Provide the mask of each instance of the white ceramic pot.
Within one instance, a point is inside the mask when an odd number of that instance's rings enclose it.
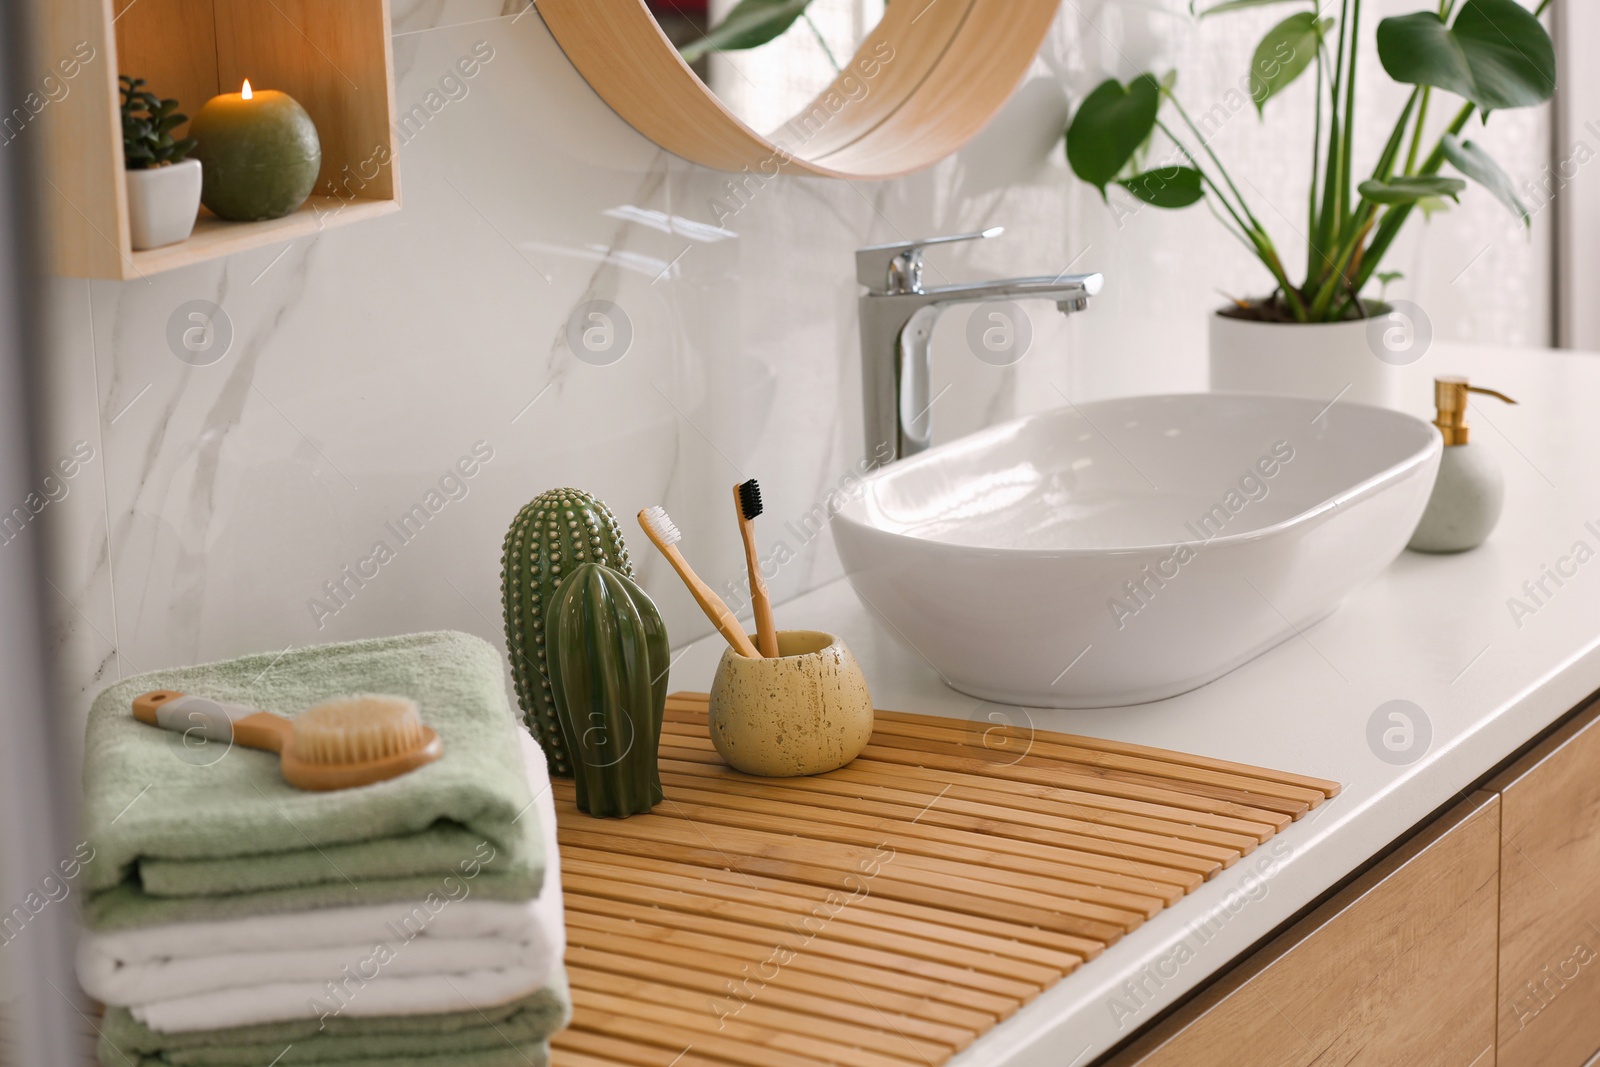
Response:
[[[1337,396],[1340,400],[1399,409],[1401,401],[1400,368],[1420,357],[1429,339],[1419,335],[1415,322],[1401,309],[1386,309],[1372,318],[1331,324],[1285,324],[1254,321],[1213,314],[1210,327],[1210,389],[1215,392],[1273,394],[1331,401]]]
[[[183,241],[192,233],[199,209],[202,181],[201,163],[197,160],[189,159],[168,165],[125,172],[131,243],[133,250],[151,249]]]

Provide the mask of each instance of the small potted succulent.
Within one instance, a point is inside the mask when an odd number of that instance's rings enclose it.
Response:
[[[197,143],[189,138],[175,140],[171,132],[189,119],[178,111],[178,100],[160,99],[144,88],[145,80],[123,76],[119,79],[122,97],[121,110],[131,244],[134,250],[155,248],[185,240],[193,230],[199,208],[202,183],[202,169],[199,160],[187,158]]]
[[[1192,118],[1175,92],[1174,75],[1142,74],[1126,85],[1112,78],[1099,86],[1081,103],[1066,131],[1066,155],[1074,174],[1102,192],[1115,183],[1144,205],[1179,209],[1202,201],[1270,275],[1271,291],[1254,299],[1238,300],[1211,316],[1210,365],[1212,389],[1287,394],[1398,406],[1398,367],[1420,357],[1424,348],[1410,313],[1367,291],[1370,282],[1385,286],[1399,276],[1379,269],[1397,234],[1419,210],[1426,216],[1445,210],[1474,182],[1527,225],[1531,219],[1510,178],[1468,133],[1469,121],[1506,109],[1538,106],[1555,91],[1555,54],[1550,36],[1539,20],[1552,0],[1540,0],[1532,11],[1513,0],[1438,0],[1437,8],[1384,19],[1376,27],[1377,56],[1388,77],[1412,88],[1367,178],[1355,173],[1357,113],[1358,61],[1362,52],[1362,0],[1213,0],[1200,11],[1190,8],[1201,18],[1276,4],[1297,7],[1260,41],[1235,100]],[[1295,219],[1276,212],[1257,213],[1239,185],[1209,143],[1228,114],[1252,105],[1263,116],[1268,102],[1302,76],[1315,77],[1316,103],[1310,130],[1310,197]],[[1261,217],[1292,231],[1307,245],[1303,275],[1282,255]],[[1447,122],[1429,124],[1430,106],[1450,105]]]

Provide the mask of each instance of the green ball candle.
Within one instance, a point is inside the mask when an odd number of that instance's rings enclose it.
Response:
[[[316,127],[303,107],[288,94],[273,90],[253,91],[247,79],[240,93],[219,94],[208,101],[190,123],[188,134],[198,142],[194,154],[202,163],[202,203],[219,218],[236,221],[254,221],[284,217],[299,208],[313,190],[321,164],[320,142]]]

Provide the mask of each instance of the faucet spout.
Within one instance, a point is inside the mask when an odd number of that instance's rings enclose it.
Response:
[[[1101,293],[1104,282],[1103,274],[1097,273],[1020,278],[949,285],[926,290],[924,294],[935,298],[936,302],[945,304],[978,302],[998,300],[1044,299],[1060,303],[1082,301],[1086,308],[1088,299]]]
[[[929,341],[942,309],[953,304],[1034,299],[1053,301],[1063,315],[1083,311],[1103,287],[1103,276],[1097,273],[1032,277],[966,283],[927,288],[922,285],[922,248],[925,244],[992,237],[1003,231],[996,227],[983,233],[866,248],[857,251],[857,277],[869,290],[859,299],[866,443],[868,456],[881,456],[888,450],[896,460],[925,450],[931,443]]]

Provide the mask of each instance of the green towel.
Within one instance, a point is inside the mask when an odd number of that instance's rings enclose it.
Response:
[[[298,1064],[336,1064],[340,1067],[549,1067],[550,1053],[548,1042],[521,1044],[503,1043],[497,1048],[458,1052],[454,1051],[435,1056],[388,1055],[319,1061],[292,1059],[298,1045],[276,1063],[261,1056],[270,1054],[264,1049],[250,1053],[256,1058],[217,1060],[123,1054],[107,1047],[102,1040],[99,1050],[99,1063],[104,1067],[179,1067],[203,1064],[228,1064],[243,1067],[287,1067]]]
[[[548,1060],[547,1039],[565,1025],[570,1015],[570,1002],[564,977],[559,977],[546,988],[526,998],[501,1006],[450,1014],[364,1018],[335,1015],[324,1024],[316,1019],[175,1034],[159,1034],[138,1023],[125,1008],[108,1008],[104,1018],[98,1052],[102,1067],[303,1067],[327,1064],[349,1067],[544,1067]]]
[[[532,804],[496,649],[471,635],[445,631],[248,656],[214,664],[152,672],[120,683],[102,692],[90,711],[85,754],[85,835],[95,854],[85,866],[85,922],[102,929],[422,898],[431,892],[456,893],[464,880],[481,899],[526,900],[538,895],[545,859],[536,817],[522,818]],[[417,699],[424,721],[441,735],[446,753],[440,760],[403,776],[366,787],[322,793],[301,791],[282,782],[276,755],[238,747],[202,760],[183,747],[183,736],[133,720],[130,701],[140,693],[165,688],[291,715],[329,697],[364,692],[396,693]]]

